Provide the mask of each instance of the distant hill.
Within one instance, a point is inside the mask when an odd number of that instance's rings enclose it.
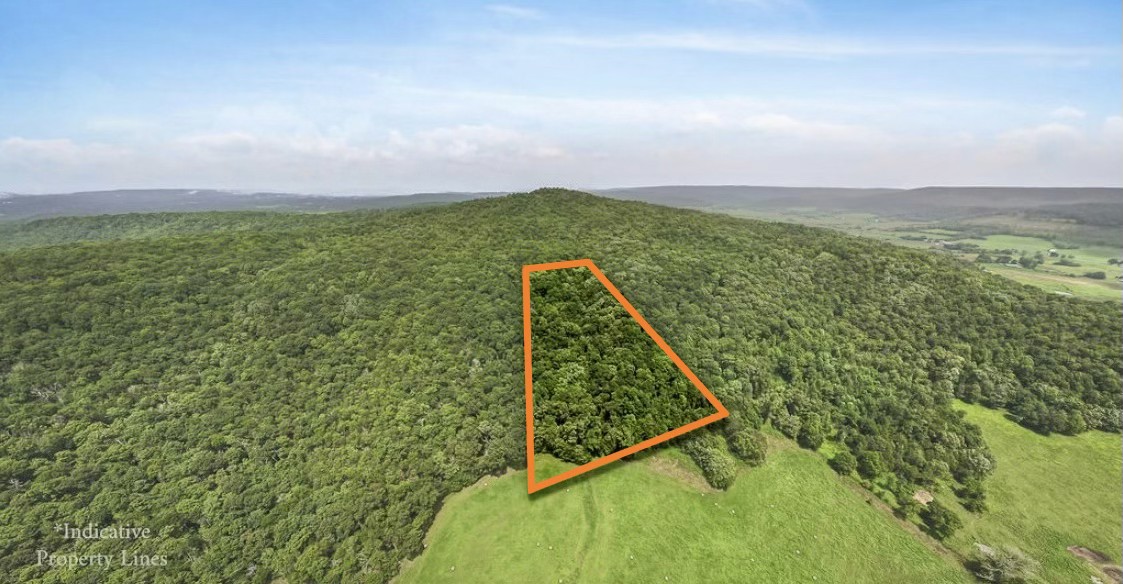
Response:
[[[624,200],[634,200],[679,207],[733,209],[752,207],[786,207],[838,205],[861,200],[876,196],[904,192],[896,189],[814,188],[728,185],[724,186],[697,186],[681,185],[607,189],[589,191],[603,196]]]
[[[592,191],[604,196],[625,200],[637,200],[674,206],[714,210],[763,210],[807,207],[825,210],[874,213],[883,216],[897,216],[915,219],[951,219],[1000,213],[1019,212],[1070,218],[1083,222],[1089,219],[1089,205],[1098,212],[1094,215],[1102,222],[1104,216],[1115,217],[1123,215],[1123,188],[1040,188],[1018,187],[926,187],[914,189],[888,189],[802,188],[754,186],[657,186]]]
[[[64,216],[137,213],[197,211],[250,211],[324,212],[366,209],[384,209],[427,204],[445,204],[498,195],[502,193],[424,193],[402,196],[330,196],[263,192],[247,194],[216,190],[172,189],[153,189],[149,190],[117,190],[38,195],[0,194],[0,221],[22,220]]]
[[[812,208],[826,211],[859,212],[926,220],[957,219],[1010,212],[1064,218],[1096,225],[1118,225],[1123,217],[1123,188],[934,187],[912,189],[743,186],[695,186],[684,185],[589,190],[594,193],[611,198],[714,211],[765,210]],[[157,189],[153,190],[119,190],[40,195],[0,194],[0,222],[63,216],[190,211],[251,211],[326,212],[446,204],[506,194],[499,192],[468,192],[422,193],[400,196],[332,196],[262,192],[249,194],[217,190]]]
[[[883,215],[895,215],[924,219],[942,219],[1012,212],[1031,212],[1045,208],[1053,215],[1064,214],[1069,207],[1076,208],[1094,204],[1123,210],[1123,188],[1045,188],[975,187],[927,187],[895,193],[882,194],[857,201],[853,208],[866,211],[875,211]]]

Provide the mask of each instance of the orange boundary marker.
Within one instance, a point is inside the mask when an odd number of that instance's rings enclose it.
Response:
[[[526,420],[526,443],[528,467],[528,494],[541,490],[686,433],[729,416],[728,411],[653,328],[590,259],[575,260],[523,265],[522,276],[524,346],[524,373]],[[587,267],[656,343],[717,411],[710,415],[613,453],[599,458],[539,482],[535,480],[534,459],[534,427],[530,295],[530,276],[532,272],[556,270],[577,267]]]

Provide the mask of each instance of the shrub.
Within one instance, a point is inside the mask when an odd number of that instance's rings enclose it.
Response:
[[[795,440],[799,434],[802,425],[799,417],[786,412],[781,412],[773,416],[769,419],[774,427],[787,437]]]
[[[766,438],[759,431],[745,430],[740,430],[727,438],[729,448],[733,455],[752,466],[759,466],[764,462],[767,450]]]
[[[849,450],[843,450],[830,459],[829,464],[835,471],[842,475],[849,475],[857,469],[857,460]]]
[[[689,436],[679,443],[681,449],[697,463],[709,484],[715,488],[726,490],[735,482],[737,471],[737,462],[726,449],[719,436],[707,432]]]
[[[943,540],[949,537],[962,526],[962,522],[954,512],[937,501],[932,501],[919,511],[919,515],[923,523],[922,529],[936,539]]]
[[[1016,584],[1032,581],[1039,566],[1037,562],[1027,556],[1016,547],[1006,546],[995,549],[987,546],[979,545],[977,551],[968,562],[967,566],[981,581],[999,584]]]
[[[899,518],[908,520],[914,515],[919,514],[923,507],[923,505],[915,499],[911,497],[906,497],[899,500],[899,505],[895,508],[894,513]]]

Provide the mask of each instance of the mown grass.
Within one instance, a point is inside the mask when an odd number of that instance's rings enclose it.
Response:
[[[997,469],[987,484],[989,511],[977,516],[958,508],[965,525],[948,543],[965,554],[972,552],[976,542],[988,545],[1015,545],[1041,563],[1040,576],[1052,583],[1088,583],[1096,572],[1084,561],[1073,556],[1066,548],[1073,545],[1082,546],[1104,553],[1116,563],[1120,562],[1120,548],[1123,543],[1123,503],[1120,498],[1123,484],[1123,454],[1120,436],[1099,432],[1090,432],[1077,436],[1041,436],[1005,418],[1003,413],[976,405],[960,404],[971,422],[979,425],[997,460]]]
[[[735,486],[726,493],[698,487],[696,466],[667,449],[636,461],[617,463],[530,497],[526,493],[526,471],[490,478],[449,498],[428,535],[428,550],[405,568],[397,581],[401,584],[439,582],[583,582],[830,583],[971,582],[970,578],[950,556],[938,554],[835,475],[816,454],[791,448],[773,451],[764,467],[743,470]]]

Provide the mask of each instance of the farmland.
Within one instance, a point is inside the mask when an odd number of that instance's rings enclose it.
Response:
[[[1123,256],[1119,238],[1105,233],[1105,228],[1055,220],[1030,220],[1000,216],[975,218],[953,221],[924,221],[881,216],[871,213],[839,213],[806,208],[763,211],[747,209],[726,211],[734,215],[828,228],[900,246],[951,255],[969,263],[976,263],[981,251],[992,257],[1010,255],[1010,262],[987,262],[976,264],[988,272],[1057,294],[1091,300],[1123,301],[1123,270],[1117,260]],[[1030,268],[1016,262],[1022,256],[1032,257],[1042,253],[1044,261]],[[1103,279],[1089,278],[1086,274],[1103,272]]]

